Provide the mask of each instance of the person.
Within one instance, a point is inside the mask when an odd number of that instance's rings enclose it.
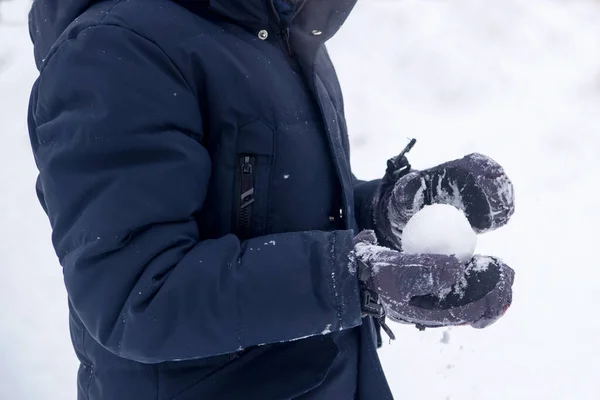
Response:
[[[80,363],[77,399],[386,399],[393,398],[377,355],[386,318],[422,328],[465,324],[481,328],[497,320],[511,303],[512,270],[496,257],[477,256],[465,267],[452,255],[402,254],[399,236],[406,221],[428,202],[459,204],[478,233],[504,226],[514,211],[512,186],[500,165],[478,153],[422,171],[409,169],[405,155],[391,160],[383,180],[358,181],[351,172],[342,93],[325,45],[347,18],[356,0],[188,0],[36,0],[30,13],[30,28],[39,76],[32,89],[29,113],[31,145],[39,173],[36,192],[52,226],[52,241],[63,271],[68,297],[71,339]]]

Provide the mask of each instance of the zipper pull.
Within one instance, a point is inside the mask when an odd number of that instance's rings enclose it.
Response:
[[[241,194],[240,209],[243,209],[254,203],[255,199],[254,196],[253,159],[249,156],[245,156],[242,158],[241,175]]]
[[[282,33],[283,39],[286,46],[286,49],[289,56],[292,57],[293,55],[293,53],[290,40],[290,30],[289,28],[285,28]]]
[[[387,335],[389,338],[391,343],[392,340],[396,340],[396,338],[390,327],[385,323],[385,316],[381,318],[378,321],[381,327]]]

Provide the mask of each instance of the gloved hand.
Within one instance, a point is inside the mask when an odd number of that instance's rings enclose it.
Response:
[[[374,231],[363,231],[356,236],[354,244],[353,260],[358,269],[358,274],[361,284],[363,313],[378,318],[387,332],[388,328],[382,321],[386,315],[396,322],[415,324],[418,328],[469,324],[477,328],[484,328],[494,322],[504,314],[512,300],[512,286],[515,272],[496,258],[477,256],[465,267],[455,256],[428,254],[407,254],[377,245],[377,239]]]
[[[404,157],[391,164],[375,198],[373,206],[374,221],[378,235],[382,242],[397,249],[401,249],[400,237],[403,229],[410,218],[427,204],[450,204],[464,211],[473,229],[478,233],[490,231],[505,225],[514,212],[513,185],[500,165],[489,157],[475,153],[458,160],[451,161],[423,171],[410,171],[410,167]]]

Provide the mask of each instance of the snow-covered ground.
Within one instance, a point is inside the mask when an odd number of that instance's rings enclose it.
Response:
[[[503,320],[482,332],[467,328],[420,332],[408,326],[394,325],[398,340],[381,351],[386,373],[398,399],[443,400],[500,400],[513,399],[600,400],[600,301],[600,262],[594,255],[597,245],[600,214],[595,192],[600,176],[600,2],[555,0],[360,0],[354,13],[330,47],[346,96],[346,110],[353,143],[353,169],[364,179],[382,176],[386,159],[400,151],[409,136],[420,140],[410,155],[414,167],[422,168],[475,151],[490,155],[506,167],[516,186],[517,211],[510,225],[480,238],[477,251],[502,256],[517,272],[513,306]],[[26,26],[27,0],[0,3],[0,119],[0,267],[3,275],[0,284],[0,399],[75,399],[75,362],[68,335],[65,297],[60,269],[49,242],[49,225],[37,202],[33,187],[36,174],[26,131],[26,110],[30,86],[36,76]]]

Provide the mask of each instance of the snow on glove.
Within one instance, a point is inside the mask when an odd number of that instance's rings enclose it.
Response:
[[[373,231],[364,231],[355,237],[354,256],[359,269],[359,275],[363,289],[363,300],[363,312],[382,318],[386,316],[397,322],[413,324],[420,328],[462,325],[468,324],[476,328],[485,328],[497,320],[506,312],[512,301],[512,287],[514,279],[514,271],[496,258],[476,255],[466,267],[453,256],[430,254],[406,254],[377,245],[377,240]],[[379,302],[384,310],[376,309]]]
[[[514,212],[513,185],[500,165],[489,157],[475,153],[458,160],[451,161],[423,171],[411,171],[405,158],[399,161],[398,167],[403,172],[399,174],[389,168],[383,180],[373,206],[375,223],[380,238],[387,244],[399,249],[401,248],[400,236],[404,227],[410,218],[427,204],[450,204],[464,211],[471,225],[476,232],[481,233],[498,228],[506,224]]]
[[[470,325],[475,328],[483,329],[497,321],[510,307],[512,300],[512,287],[515,275],[514,271],[500,260],[494,257],[476,255],[468,265],[464,276],[459,283],[453,286],[450,290],[446,289],[434,294],[413,297],[409,302],[411,315],[407,317],[406,313],[402,315],[403,319],[422,327],[431,327],[453,325]],[[435,320],[440,322],[437,324],[431,324]],[[390,312],[390,318],[395,319]]]
[[[363,312],[381,318],[387,313],[393,320],[406,322],[410,322],[413,315],[417,314],[425,318],[428,325],[440,325],[444,320],[435,309],[431,312],[433,319],[427,319],[427,309],[421,307],[415,308],[410,301],[417,296],[423,296],[434,293],[450,292],[453,286],[459,284],[465,273],[465,266],[454,256],[430,254],[407,254],[377,245],[377,241],[374,231],[363,231],[355,237],[353,258],[358,268],[363,294]],[[383,310],[377,308],[379,304],[383,305]]]

